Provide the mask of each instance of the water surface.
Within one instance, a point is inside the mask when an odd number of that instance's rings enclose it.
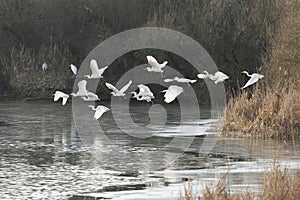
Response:
[[[0,199],[84,199],[97,197],[112,199],[173,199],[179,197],[188,178],[192,180],[198,191],[206,185],[214,185],[221,177],[229,172],[228,179],[230,183],[232,192],[243,190],[256,192],[261,188],[263,173],[271,167],[275,156],[280,165],[289,167],[292,171],[298,169],[300,165],[299,156],[300,149],[298,144],[286,141],[285,143],[271,140],[256,140],[246,139],[220,138],[209,154],[198,154],[204,139],[203,134],[215,133],[216,120],[210,120],[210,112],[205,109],[201,109],[201,119],[190,121],[180,122],[184,129],[179,129],[180,114],[174,108],[170,109],[167,122],[163,128],[152,125],[153,134],[149,137],[135,137],[137,133],[129,127],[125,132],[119,129],[108,112],[90,132],[91,137],[87,139],[76,129],[72,119],[71,104],[64,106],[48,101],[38,102],[0,102]],[[131,106],[132,119],[139,125],[148,124],[151,117],[147,114],[150,106],[149,104],[135,104]],[[192,138],[192,144],[187,148],[181,149],[182,145],[178,143],[178,148],[165,148],[175,137]],[[109,143],[103,142],[103,136],[99,136],[99,123],[109,139]],[[82,124],[87,124],[92,119],[92,112],[88,111],[91,115],[83,116],[87,120]],[[151,116],[157,114],[153,109]]]

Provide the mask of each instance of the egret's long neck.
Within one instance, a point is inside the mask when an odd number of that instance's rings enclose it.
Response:
[[[244,73],[249,77],[251,77],[251,75],[249,75],[249,74],[246,70]]]

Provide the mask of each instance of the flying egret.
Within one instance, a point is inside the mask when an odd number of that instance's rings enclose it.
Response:
[[[96,94],[92,92],[87,92],[86,91],[85,96],[81,97],[84,101],[96,101],[100,100],[100,99],[97,94]]]
[[[168,63],[168,61],[164,61],[162,64],[158,63],[158,62],[153,56],[149,55],[145,57],[147,58],[147,60],[150,65],[150,67],[148,67],[144,70],[147,70],[149,72],[158,72],[162,73],[163,72],[162,68],[164,68]]]
[[[69,65],[74,75],[76,75],[78,70],[76,66],[72,64]]]
[[[56,91],[54,95],[53,93],[54,97],[54,101],[58,101],[61,97],[63,100],[62,101],[62,105],[65,105],[66,104],[69,97],[69,95],[64,93],[60,91]]]
[[[42,70],[45,71],[48,69],[48,65],[44,62],[42,65]]]
[[[80,96],[82,97],[87,95],[85,94],[89,92],[86,88],[87,84],[87,81],[85,80],[81,80],[83,81],[79,81],[78,84],[78,91],[77,93],[73,93],[69,94],[75,97]]]
[[[134,96],[131,98],[135,98],[139,101],[143,101],[144,100],[148,102],[151,102],[151,98],[152,100],[151,96],[145,96],[139,95],[139,94],[135,92],[131,92],[131,94]]]
[[[264,76],[260,74],[256,73],[254,73],[250,75],[249,74],[247,71],[243,71],[240,73],[243,73],[247,75],[249,77],[251,77],[248,81],[241,89],[243,89],[257,82],[258,80],[263,78]]]
[[[149,87],[143,84],[139,84],[138,87],[139,89],[139,93],[136,95],[141,96],[148,96],[152,98],[152,99],[155,98]]]
[[[94,118],[94,119],[98,120],[104,113],[110,110],[110,109],[104,106],[100,105],[98,105],[95,109],[95,106],[91,105],[87,106],[91,108],[93,108],[91,109],[95,111]]]
[[[114,86],[109,83],[105,83],[105,84],[109,89],[113,91],[113,92],[110,93],[114,96],[125,96],[125,93],[132,83],[132,81],[131,79],[128,83],[119,90]]]
[[[210,75],[207,71],[203,71],[203,74],[201,74],[201,73],[197,75],[199,79],[205,79],[209,77]]]
[[[196,75],[199,77],[197,78],[203,79],[208,78],[214,81],[215,83],[216,84],[217,84],[224,81],[230,77],[224,73],[219,71],[215,72],[215,74],[214,75],[210,74],[206,71],[202,72],[205,74],[200,74]]]
[[[175,77],[172,79],[165,79],[164,82],[169,82],[176,81],[180,83],[194,83],[198,80],[193,80],[185,78],[180,78],[176,76],[177,77]]]
[[[97,61],[93,59],[92,59],[90,63],[90,68],[92,72],[92,74],[90,75],[85,75],[85,77],[87,77],[89,79],[94,79],[103,78],[102,73],[103,75],[104,71],[109,67],[107,66],[106,66],[102,68],[99,69],[98,66]]]
[[[161,92],[165,92],[164,99],[165,97],[164,101],[167,103],[170,103],[175,100],[176,97],[180,95],[183,91],[183,88],[175,85],[170,85],[168,89],[166,90],[161,91]]]

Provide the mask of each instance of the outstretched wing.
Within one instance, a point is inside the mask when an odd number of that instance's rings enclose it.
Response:
[[[109,83],[105,83],[106,86],[111,90],[116,93],[120,92],[119,91],[117,88]]]
[[[229,78],[230,77],[222,72],[219,71],[215,73],[215,76],[219,77],[218,78],[218,79],[225,80]]]
[[[56,91],[54,95],[54,101],[58,101],[59,99],[60,98],[64,96],[66,94],[60,91]]]
[[[108,111],[109,109],[110,111],[110,109],[104,106],[97,106],[96,111],[94,115],[95,120],[96,119],[99,119],[103,114],[104,113]]]
[[[164,82],[170,82],[174,81],[174,79],[164,79]]]
[[[71,68],[72,72],[76,75],[78,70],[77,71],[77,67],[75,65],[71,64]]]
[[[98,65],[96,60],[92,59],[90,63],[90,68],[92,72],[93,73],[91,74],[98,75],[98,69],[99,71],[98,66]]]
[[[128,88],[129,88],[132,83],[132,80],[130,80],[124,87],[120,89],[121,94],[122,93],[125,93]]]
[[[87,81],[85,80],[80,81],[78,82],[78,86],[79,92],[83,92],[83,93],[87,92],[86,85],[87,87]]]
[[[158,62],[153,56],[149,55],[147,56],[146,57],[148,62],[151,66],[151,67],[156,69],[160,69],[160,66]]]
[[[67,103],[68,97],[63,97],[62,105],[65,105]]]
[[[259,80],[259,77],[257,76],[252,76],[248,81],[242,88],[243,89],[255,83]]]
[[[99,69],[98,71],[100,76],[102,76],[102,75],[104,72],[108,67],[109,66],[105,66],[105,67]]]
[[[165,98],[164,102],[165,101],[167,103],[169,103],[173,101],[174,99],[175,101],[175,98],[183,92],[183,88],[175,85],[170,85],[168,89],[164,96]]]

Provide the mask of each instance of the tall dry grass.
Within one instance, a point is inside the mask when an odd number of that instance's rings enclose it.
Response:
[[[47,47],[43,46],[38,51],[22,46],[17,46],[11,49],[9,57],[4,56],[0,57],[1,64],[5,73],[6,77],[10,77],[7,80],[12,88],[18,95],[20,99],[35,98],[41,98],[50,97],[55,89],[61,89],[61,90],[69,88],[73,85],[73,77],[68,66],[70,63],[70,58],[71,54],[68,49],[58,45],[52,45],[54,46]],[[42,65],[45,61],[48,65],[48,69],[45,71],[42,70]]]
[[[190,180],[185,187],[183,193],[180,197],[180,200],[252,200],[256,199],[265,200],[296,200],[300,199],[300,171],[298,171],[293,175],[287,168],[281,169],[275,162],[272,170],[264,173],[262,190],[256,195],[248,191],[245,192],[233,193],[230,192],[230,187],[226,183],[226,175],[222,177],[216,185],[216,186],[210,188],[208,186],[202,191],[202,195],[198,192],[194,192],[193,186]]]
[[[235,97],[229,100],[228,106],[222,128],[222,132],[239,132],[243,134],[248,134],[260,137],[265,137],[284,138],[292,139],[300,136],[300,46],[300,5],[298,1],[290,0],[284,2],[282,9],[283,14],[280,24],[279,32],[274,39],[268,54],[261,68],[262,72],[265,76],[264,80],[254,86],[253,91],[249,91],[250,87],[244,90]]]

